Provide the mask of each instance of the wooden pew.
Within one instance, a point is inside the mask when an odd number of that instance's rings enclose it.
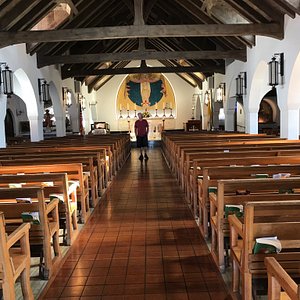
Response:
[[[300,222],[299,218],[300,208],[300,201],[294,201],[285,201],[271,202],[267,201],[255,202],[248,202],[244,208],[244,217],[240,220],[234,215],[229,215],[230,233],[230,251],[233,263],[232,270],[232,290],[235,294],[239,292],[239,283],[241,278],[241,289],[242,299],[252,300],[252,280],[253,276],[267,276],[267,272],[264,263],[265,256],[271,256],[275,257],[285,270],[292,275],[294,274],[299,276],[300,242]],[[281,243],[282,249],[281,253],[265,254],[253,254],[253,248],[255,243],[255,239],[261,237],[269,237],[271,236],[277,236]]]
[[[268,275],[268,300],[288,299],[295,300],[300,300],[300,287],[282,267],[274,257],[265,257],[265,263]],[[297,264],[299,269],[299,261]]]
[[[224,236],[228,231],[228,227],[227,218],[225,218],[225,205],[244,205],[245,202],[250,201],[257,200],[257,195],[260,195],[260,199],[274,202],[278,200],[275,196],[286,191],[300,188],[300,177],[292,177],[294,178],[278,179],[269,178],[263,179],[238,179],[218,180],[217,189],[217,194],[213,193],[209,193],[210,205],[210,219],[212,235],[211,242],[211,253],[216,263],[222,272],[225,270],[224,251]],[[291,197],[284,195],[283,196],[288,199],[300,199],[300,193],[292,195]],[[236,195],[238,190],[248,192],[243,195]],[[252,196],[256,197],[253,200]]]
[[[66,173],[51,173],[49,174],[4,175],[0,175],[0,188],[8,188],[12,186],[12,184],[18,184],[23,186],[21,187],[44,187],[44,194],[46,198],[50,198],[51,195],[59,197],[59,210],[60,228],[64,230],[63,240],[66,245],[71,245],[78,235],[77,212],[77,184],[69,181]]]
[[[87,191],[90,192],[91,197],[91,201],[85,205],[89,207],[95,207],[99,201],[98,184],[98,173],[97,168],[94,164],[93,157],[89,156],[72,156],[71,154],[67,156],[49,157],[48,154],[41,155],[43,156],[38,155],[35,157],[33,156],[24,158],[16,158],[8,160],[4,160],[0,158],[0,165],[3,166],[31,165],[43,165],[46,163],[47,165],[52,164],[54,165],[59,164],[64,164],[77,163],[82,164],[84,174],[88,175],[88,180],[89,182],[87,186]]]
[[[300,164],[286,165],[272,165],[268,166],[264,165],[256,166],[222,166],[202,167],[202,176],[199,176],[198,181],[197,179],[198,187],[197,199],[194,203],[194,214],[199,216],[199,227],[201,232],[206,239],[209,237],[208,224],[210,207],[209,194],[209,188],[213,189],[217,187],[217,181],[223,179],[246,179],[255,178],[255,175],[263,174],[267,174],[271,179],[273,174],[288,173],[294,176],[300,175]]]
[[[22,292],[24,300],[33,300],[34,298],[30,283],[30,256],[29,235],[30,223],[22,224],[9,235],[7,236],[5,229],[5,221],[3,212],[0,212],[0,259],[1,269],[0,273],[1,281],[1,286],[3,293],[4,300],[16,300],[15,289],[15,282],[20,276],[21,280]],[[19,244],[18,248],[12,248],[17,244]]]
[[[32,224],[30,231],[30,239],[31,255],[37,255],[44,258],[40,265],[40,274],[42,278],[47,279],[51,277],[54,271],[58,268],[62,258],[61,251],[59,244],[59,226],[58,203],[58,199],[55,199],[48,203],[47,204],[44,195],[44,189],[32,187],[33,188],[0,188],[0,209],[4,214],[6,222],[6,231],[8,232],[12,231],[23,222],[21,215],[25,212],[39,212],[39,224]],[[32,199],[32,203],[16,203],[16,198],[20,197],[28,197]]]
[[[47,173],[67,173],[69,182],[70,180],[79,182],[79,186],[77,190],[77,199],[80,204],[81,208],[80,221],[84,223],[89,217],[91,212],[89,208],[89,203],[88,180],[88,176],[83,173],[83,167],[81,163],[74,163],[70,164],[58,164],[24,165],[2,166],[0,169],[0,175],[9,174],[14,174],[16,175],[21,173],[26,174],[33,174],[40,173],[38,174]]]

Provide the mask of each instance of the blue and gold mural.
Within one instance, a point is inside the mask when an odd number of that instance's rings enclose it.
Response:
[[[175,109],[175,102],[174,93],[168,81],[162,74],[151,73],[149,74],[131,74],[126,77],[121,86],[118,93],[117,103],[117,110],[127,109],[128,110],[138,110],[142,111],[144,110],[159,109],[170,108]]]

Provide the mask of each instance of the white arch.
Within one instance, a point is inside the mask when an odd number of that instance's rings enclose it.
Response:
[[[42,124],[43,118],[41,117],[42,113],[42,109],[41,105],[42,104],[38,105],[39,101],[37,99],[35,95],[33,86],[29,78],[23,69],[19,68],[14,73],[14,93],[22,99],[25,103],[27,111],[28,118],[30,123],[30,133],[31,141],[38,141],[43,139],[43,128]]]
[[[65,136],[66,131],[65,122],[65,113],[63,109],[62,101],[60,99],[60,95],[53,81],[49,81],[49,92],[51,97],[56,124],[56,134],[58,137],[63,136]]]

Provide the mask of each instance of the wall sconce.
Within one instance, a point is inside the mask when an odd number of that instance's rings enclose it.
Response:
[[[45,79],[41,78],[39,78],[38,81],[38,89],[39,93],[40,103],[44,102],[45,103],[51,101],[50,96],[49,89],[49,85]]]
[[[64,87],[62,89],[63,97],[63,101],[66,106],[67,107],[69,108],[72,104],[72,96],[71,92],[68,88]]]
[[[3,92],[9,99],[13,93],[13,72],[11,71],[6,63],[0,63],[0,81],[2,86],[3,84]],[[6,66],[4,67],[6,68],[2,69],[2,65]]]
[[[246,95],[247,85],[247,73],[245,72],[241,72],[236,79],[236,96],[241,97],[244,95]]]
[[[226,90],[225,92],[226,84],[224,83],[220,83],[219,86],[216,91],[216,96],[215,101],[218,102],[223,102],[225,99]]]
[[[81,107],[81,108],[83,112],[86,108],[86,104],[85,101],[86,103],[85,99],[86,100],[84,96],[80,94],[79,97],[79,103]]]
[[[281,77],[281,79],[284,75],[284,53],[275,53],[272,58],[270,62],[268,63],[269,69],[269,85],[273,87],[271,88],[275,88],[279,83],[279,73]]]
[[[204,95],[204,103],[207,105],[210,103],[211,99],[210,91],[206,91]]]
[[[74,89],[75,93],[80,94],[81,92],[81,82],[78,80],[74,80]]]

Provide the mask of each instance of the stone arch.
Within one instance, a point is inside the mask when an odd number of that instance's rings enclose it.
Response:
[[[19,68],[14,73],[14,94],[20,97],[25,103],[27,111],[28,118],[30,123],[30,133],[31,141],[38,141],[43,139],[43,135],[42,124],[43,118],[41,117],[42,113],[42,108],[39,101],[36,97],[33,86],[29,78],[23,69]]]

